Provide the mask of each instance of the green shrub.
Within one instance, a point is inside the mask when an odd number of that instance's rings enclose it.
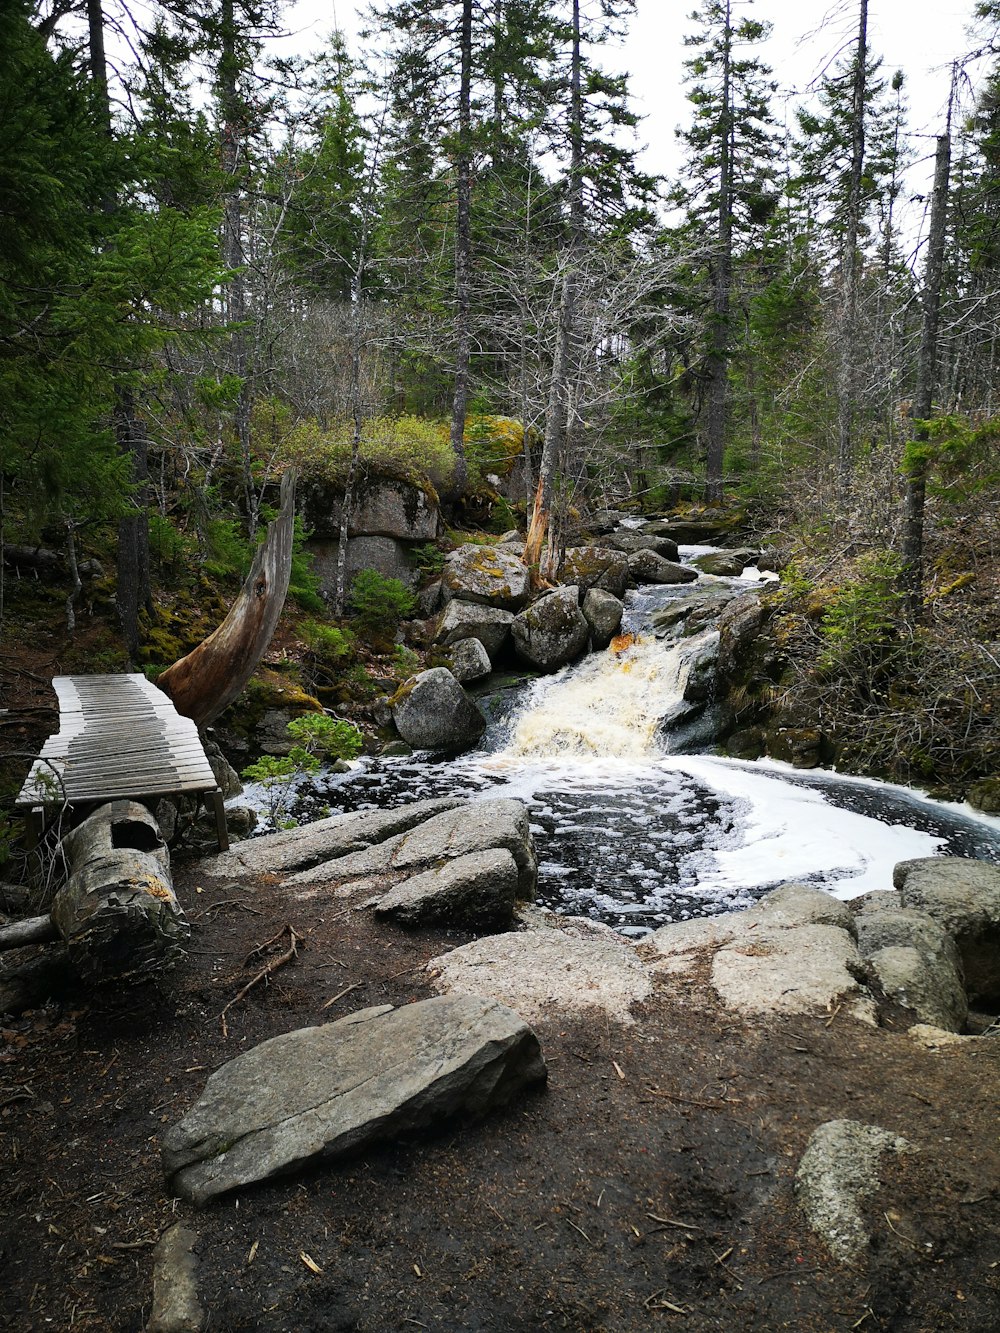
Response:
[[[447,489],[453,476],[455,462],[446,425],[419,417],[409,416],[370,418],[363,422],[360,456],[373,470],[403,477],[419,485],[430,483],[436,490]],[[281,447],[281,455],[286,461],[296,464],[305,475],[319,476],[329,480],[344,480],[350,463],[353,423],[346,421],[335,423],[327,429],[321,428],[314,418],[299,424],[289,432]]]
[[[388,639],[396,633],[401,620],[413,613],[417,603],[408,588],[398,579],[384,577],[373,570],[362,570],[354,578],[348,600],[348,604],[361,628],[375,636]]]
[[[447,555],[433,542],[412,547],[410,554],[416,568],[426,577],[435,576],[442,572]]]
[[[296,742],[287,756],[265,755],[243,769],[242,776],[263,786],[267,795],[269,817],[274,825],[281,827],[293,827],[296,821],[288,816],[297,779],[304,775],[316,773],[324,760],[347,760],[356,758],[363,748],[361,732],[353,724],[321,714],[309,713],[293,719],[287,726],[288,735]]]
[[[895,552],[881,551],[859,558],[856,567],[858,577],[836,591],[826,608],[820,630],[825,645],[818,664],[825,669],[844,667],[852,658],[870,660],[883,655],[896,639],[905,594],[900,587],[902,560]]]
[[[356,758],[363,748],[362,734],[355,725],[346,721],[332,718],[325,714],[309,713],[293,719],[287,726],[288,733],[297,744],[290,753],[290,757],[300,755],[310,760],[318,756],[323,759],[346,760]]]
[[[306,620],[299,626],[300,632],[309,649],[318,660],[328,664],[335,664],[349,657],[355,649],[355,637],[350,630],[313,620]]]

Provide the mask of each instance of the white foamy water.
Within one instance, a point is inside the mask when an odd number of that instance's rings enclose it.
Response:
[[[693,661],[706,648],[710,633],[668,647],[650,636],[628,636],[623,647],[592,654],[581,663],[537,683],[515,721],[510,739],[500,754],[506,758],[559,759],[570,757],[643,760],[656,750],[655,736],[665,715],[682,702],[684,687]]]

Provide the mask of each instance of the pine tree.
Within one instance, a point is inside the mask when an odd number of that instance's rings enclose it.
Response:
[[[686,62],[694,122],[681,136],[689,151],[684,183],[674,193],[674,202],[686,210],[688,234],[707,225],[712,239],[705,257],[710,298],[705,368],[707,406],[705,434],[706,498],[717,501],[722,496],[729,390],[729,367],[733,337],[734,259],[760,237],[777,203],[774,132],[768,97],[775,90],[769,70],[752,51],[769,34],[769,26],[750,18],[734,19],[733,0],[709,0],[692,18],[702,29],[684,42],[698,53]]]

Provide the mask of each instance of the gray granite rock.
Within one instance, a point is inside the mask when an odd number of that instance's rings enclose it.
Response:
[[[385,1006],[363,1010],[339,1021],[278,1036],[237,1057],[211,1075],[200,1098],[180,1122],[169,1129],[163,1138],[162,1159],[166,1177],[178,1195],[199,1206],[228,1191],[293,1170],[319,1158],[330,1160],[358,1153],[372,1144],[412,1134],[460,1115],[480,1115],[547,1077],[536,1036],[518,1015],[502,1005],[468,996],[443,996],[396,1008]]]
[[[834,1258],[847,1264],[858,1260],[870,1244],[871,1234],[862,1212],[862,1202],[876,1192],[880,1183],[879,1166],[884,1153],[913,1151],[907,1141],[878,1126],[844,1119],[826,1122],[816,1129],[810,1139],[796,1172],[795,1187],[799,1202],[812,1229],[823,1238]]]
[[[934,918],[954,938],[962,959],[966,987],[970,1001],[990,1005],[1000,1002],[1000,866],[976,860],[950,857],[934,857],[901,862],[894,868],[894,883],[900,892],[903,905],[923,912]]]
[[[629,577],[636,584],[679,584],[697,581],[698,573],[695,569],[669,560],[649,550],[634,552],[627,557]]]
[[[491,659],[486,649],[480,640],[474,637],[460,640],[452,645],[448,654],[451,672],[460,683],[479,680],[489,675],[492,669]]]
[[[514,617],[512,612],[471,602],[452,600],[447,605],[438,620],[434,633],[435,642],[448,646],[469,638],[476,638],[481,642],[495,664],[510,639],[510,630]]]
[[[622,602],[611,593],[599,588],[589,588],[584,596],[581,609],[590,628],[592,645],[596,649],[605,649],[620,629],[624,608]]]
[[[649,550],[671,561],[678,561],[679,557],[678,543],[670,538],[629,531],[621,531],[606,539],[605,545],[628,554],[639,551]]]
[[[620,598],[625,594],[628,577],[627,557],[620,551],[597,546],[568,547],[558,576],[561,583],[578,587],[582,592],[594,588],[602,589]]]
[[[414,748],[457,752],[469,748],[479,740],[486,728],[486,721],[479,709],[466,694],[460,683],[446,667],[436,667],[421,672],[407,681],[390,701],[394,723],[403,739]]]
[[[515,618],[511,628],[515,651],[523,661],[543,671],[554,671],[577,658],[586,648],[589,636],[589,625],[579,606],[579,588],[573,586],[558,588],[542,597]]]
[[[197,1233],[179,1223],[165,1231],[156,1245],[153,1255],[154,1262],[152,1307],[145,1333],[201,1333],[205,1323],[205,1313],[199,1299],[197,1287],[198,1262],[195,1251],[199,1240]]]
[[[504,848],[511,854],[518,868],[517,898],[523,902],[534,898],[537,881],[537,863],[526,809],[521,802],[510,798],[465,802],[378,844],[303,870],[287,881],[293,886],[325,881],[348,889],[372,879],[388,877],[396,882],[454,859],[491,848]]]
[[[213,857],[208,857],[201,863],[206,873],[221,877],[237,876],[244,872],[256,874],[282,873],[299,870],[353,853],[401,834],[445,811],[464,805],[460,798],[435,798],[416,802],[390,810],[369,810],[334,815],[304,826],[264,836]]]
[[[530,577],[528,569],[518,555],[509,549],[500,550],[495,547],[467,544],[458,548],[447,557],[442,574],[442,594],[445,598],[482,604],[513,612],[520,610],[527,603],[530,593]]]
[[[502,848],[489,848],[458,857],[403,881],[377,902],[374,909],[377,916],[385,916],[409,926],[432,924],[454,925],[479,930],[509,928],[513,918],[519,879],[518,867],[509,850]]]
[[[891,945],[875,950],[867,955],[866,960],[886,995],[914,1011],[920,1022],[951,1032],[959,1032],[964,1028],[968,1015],[967,995],[958,971],[944,957],[927,953],[911,945]]]
[[[721,550],[696,557],[692,560],[692,564],[703,573],[715,576],[728,577],[738,577],[746,566],[753,564],[756,560],[758,553],[748,548],[730,550]]]

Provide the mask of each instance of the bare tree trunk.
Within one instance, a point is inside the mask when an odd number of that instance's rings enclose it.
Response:
[[[860,268],[858,246],[862,206],[861,200],[865,149],[865,112],[867,96],[867,38],[868,0],[860,0],[857,48],[852,101],[852,142],[849,193],[841,278],[842,292],[837,387],[838,409],[838,437],[837,464],[841,493],[849,492],[855,452],[854,429],[856,381],[855,369],[858,352],[856,344],[860,287]]]
[[[929,438],[924,424],[932,415],[937,363],[937,347],[944,260],[951,145],[949,105],[949,131],[938,138],[928,244],[925,265],[921,337],[916,390],[913,403],[913,417],[916,423],[913,438],[915,446],[907,468],[902,549],[904,563],[903,578],[908,613],[912,621],[918,621],[923,611],[923,538],[928,461],[920,447]]]
[[[453,489],[455,496],[461,496],[467,483],[467,467],[464,442],[471,347],[470,329],[472,248],[471,227],[471,192],[472,184],[471,137],[472,15],[472,0],[463,0],[460,37],[461,74],[459,96],[459,113],[455,261],[455,328],[456,352],[450,440],[455,459]]]

